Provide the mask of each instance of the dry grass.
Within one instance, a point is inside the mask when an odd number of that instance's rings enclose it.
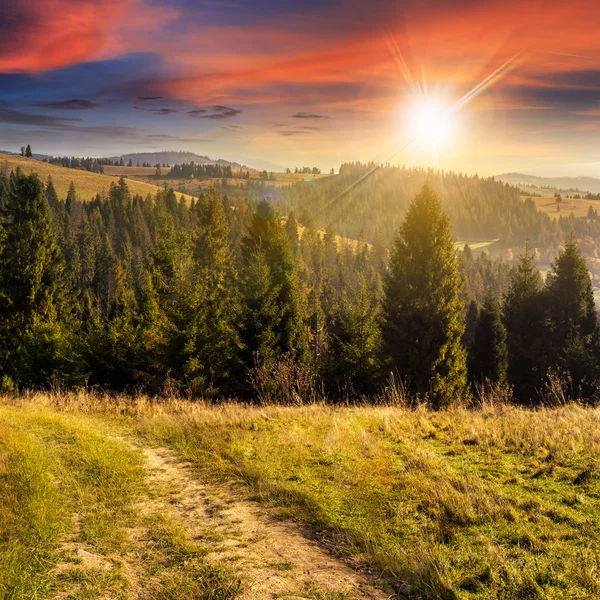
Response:
[[[596,210],[600,207],[600,202],[587,199],[578,199],[564,198],[560,204],[560,210],[557,210],[557,205],[555,197],[532,197],[538,210],[546,214],[553,219],[558,219],[561,217],[568,217],[571,213],[577,218],[586,218],[591,204]],[[525,199],[528,197],[521,197]]]
[[[375,568],[397,592],[409,593],[411,598],[524,598],[596,598],[600,596],[600,473],[597,461],[600,454],[600,410],[573,405],[532,410],[501,404],[485,404],[479,409],[456,408],[441,412],[393,407],[333,407],[318,405],[299,407],[249,407],[231,403],[218,406],[172,399],[154,402],[144,396],[136,399],[91,396],[84,393],[58,396],[36,395],[15,402],[37,405],[43,410],[101,415],[101,422],[117,422],[151,443],[167,444],[198,467],[203,476],[216,482],[236,478],[246,484],[257,499],[277,507],[283,516],[292,516],[311,525],[333,551]]]
[[[59,197],[65,199],[71,182],[75,183],[77,192],[81,200],[91,200],[99,193],[103,191],[108,192],[111,182],[118,182],[120,175],[106,175],[89,172],[84,170],[72,169],[46,163],[33,159],[10,155],[0,154],[0,169],[14,170],[18,167],[26,174],[37,173],[45,184],[49,175],[52,176],[53,183]],[[131,193],[146,196],[149,192],[153,197],[159,189],[155,184],[128,179],[127,183]],[[191,196],[186,196],[186,200],[191,200]]]

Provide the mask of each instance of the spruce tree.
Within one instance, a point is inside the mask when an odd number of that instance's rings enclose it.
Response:
[[[32,150],[30,144],[27,144],[26,150],[25,151],[25,155],[27,158],[31,158],[32,156]]]
[[[295,256],[297,256],[299,251],[300,241],[298,229],[298,223],[296,219],[294,211],[291,211],[288,216],[285,227],[286,232],[290,245]]]
[[[257,261],[256,253],[263,253],[269,271],[270,293],[275,292],[278,315],[274,326],[275,354],[289,354],[295,358],[301,360],[305,359],[308,348],[303,319],[303,306],[296,262],[287,235],[274,208],[269,202],[263,201],[258,205],[247,234],[242,241],[242,267],[244,271],[254,266]],[[254,351],[251,340],[244,340],[250,352]],[[247,320],[251,322],[256,319],[247,314]]]
[[[503,310],[504,323],[507,333],[508,366],[507,373],[508,383],[513,386],[516,397],[523,403],[535,401],[544,380],[548,366],[547,351],[545,340],[546,302],[541,275],[535,265],[535,252],[531,250],[527,242],[520,256],[504,301]]]
[[[506,330],[502,321],[502,312],[498,301],[491,287],[488,287],[484,299],[483,305],[479,313],[474,331],[473,342],[470,348],[468,363],[471,380],[475,383],[483,383],[487,380],[494,383],[506,384],[506,380],[508,360],[506,342]]]
[[[327,387],[331,394],[370,394],[376,391],[379,379],[381,340],[381,334],[378,321],[378,305],[376,296],[364,276],[360,276],[358,292],[352,301],[345,294],[335,311],[328,328],[329,336],[326,351],[324,373]]]
[[[393,246],[385,288],[383,334],[388,365],[401,379],[405,380],[410,390],[422,395],[427,394],[433,405],[442,406],[451,403],[466,389],[466,361],[461,342],[464,326],[461,318],[464,306],[460,298],[462,285],[448,217],[443,213],[439,197],[426,183],[411,204]]]
[[[47,201],[51,209],[53,209],[58,206],[59,201],[57,193],[55,189],[51,175],[49,175],[48,178],[45,192]]]
[[[70,310],[68,299],[69,286],[66,275],[63,255],[57,243],[43,184],[37,175],[18,175],[13,177],[8,201],[2,212],[5,232],[0,254],[0,372],[16,381],[41,384],[48,383],[36,377],[34,382],[28,376],[36,372],[36,365],[23,365],[26,343],[36,341],[31,331],[43,327],[48,341],[44,358],[47,368],[46,375],[59,368],[61,361],[58,352],[65,352],[67,332],[62,330],[62,325],[69,324]]]
[[[550,325],[552,329],[552,363],[570,374],[576,391],[584,391],[579,389],[584,382],[591,386],[598,374],[598,325],[591,278],[586,262],[572,233],[553,264],[546,281]]]
[[[197,218],[197,228],[194,240],[195,283],[193,300],[194,316],[187,333],[186,353],[187,357],[186,373],[193,391],[218,391],[230,377],[240,345],[237,329],[240,312],[239,300],[234,283],[237,277],[229,241],[229,223],[226,217],[223,202],[216,190],[212,189],[200,198],[196,206]]]

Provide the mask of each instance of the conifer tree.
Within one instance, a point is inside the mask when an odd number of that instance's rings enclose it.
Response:
[[[345,293],[329,324],[329,336],[325,360],[324,374],[328,390],[333,394],[346,393],[369,394],[376,391],[379,378],[381,339],[381,334],[378,322],[378,305],[376,296],[364,276],[360,276],[357,294],[352,302]]]
[[[197,228],[194,241],[195,286],[193,299],[194,315],[187,334],[186,354],[187,358],[186,370],[193,391],[217,390],[224,385],[231,374],[240,345],[237,328],[240,311],[239,300],[234,283],[237,277],[234,267],[232,253],[229,244],[229,223],[226,217],[223,202],[213,187],[209,192],[203,195],[196,206],[197,218]]]
[[[522,402],[530,402],[535,400],[543,382],[548,366],[545,327],[546,297],[543,291],[543,285],[541,276],[535,265],[535,254],[530,248],[528,242],[520,256],[504,301],[503,310],[504,323],[507,333],[508,366],[507,373],[508,383],[513,386],[516,397]]]
[[[569,372],[576,390],[580,387],[585,380],[588,385],[592,384],[598,373],[598,326],[591,278],[586,262],[572,233],[552,266],[546,282],[550,323],[552,330],[552,363]]]
[[[485,295],[483,304],[478,316],[474,332],[473,342],[470,349],[468,363],[471,380],[476,383],[483,383],[487,380],[494,383],[506,384],[508,360],[506,342],[506,330],[502,321],[502,312],[498,301],[491,287],[488,287]]]
[[[72,180],[69,186],[65,204],[65,207],[68,214],[71,214],[72,208],[75,203],[76,203],[77,199],[77,194],[75,185]]]
[[[288,216],[285,228],[288,239],[293,252],[296,257],[299,251],[300,241],[298,230],[298,223],[294,211],[291,211]]]
[[[247,269],[258,262],[256,253],[264,253],[264,258],[268,267],[271,292],[275,291],[278,314],[273,332],[276,343],[275,354],[289,354],[300,360],[304,359],[308,350],[303,318],[303,309],[296,263],[285,231],[274,208],[269,202],[263,201],[258,206],[247,234],[242,241],[242,257],[243,268]],[[254,351],[251,340],[243,339],[250,352]],[[255,320],[251,315],[247,315],[247,320],[251,321]]]
[[[53,209],[57,206],[59,201],[57,193],[55,189],[51,175],[49,175],[48,178],[45,193],[47,201],[51,209]]]
[[[466,351],[468,357],[474,342],[475,332],[479,316],[479,306],[476,300],[472,299],[469,303],[467,310],[465,322],[465,329],[462,338],[462,344]]]
[[[0,372],[16,381],[23,378],[20,372],[25,355],[24,346],[34,328],[42,325],[54,327],[53,333],[45,332],[50,338],[67,334],[59,331],[61,319],[67,324],[69,319],[68,287],[63,256],[57,244],[43,185],[38,176],[19,174],[13,178],[8,201],[2,212],[5,231],[5,240],[0,252]],[[59,358],[53,353],[60,346],[63,351],[65,345],[55,339],[46,347],[50,355],[44,357],[51,373],[53,361]],[[27,373],[36,371],[34,365]],[[35,383],[44,383],[36,379]]]
[[[26,150],[25,151],[25,155],[27,158],[31,158],[32,156],[32,150],[30,144],[27,144]]]
[[[461,317],[464,307],[460,297],[462,285],[448,217],[443,212],[437,195],[426,183],[413,200],[393,246],[385,288],[383,333],[385,345],[385,354],[390,368],[402,378],[413,392],[427,394],[434,405],[441,406],[449,404],[464,391],[466,384],[466,361],[461,342],[464,326]]]

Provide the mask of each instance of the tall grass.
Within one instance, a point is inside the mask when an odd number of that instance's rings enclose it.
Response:
[[[576,405],[528,409],[483,398],[476,408],[457,407],[435,412],[423,406],[333,407],[318,404],[300,407],[217,405],[182,400],[93,396],[82,394],[36,395],[15,402],[43,406],[45,410],[100,414],[104,423],[119,423],[150,443],[170,445],[196,466],[200,476],[218,481],[240,480],[254,497],[273,506],[275,510],[308,523],[332,551],[375,569],[392,589],[419,598],[443,599],[448,598],[600,598],[600,481],[597,461],[600,450],[600,410]]]

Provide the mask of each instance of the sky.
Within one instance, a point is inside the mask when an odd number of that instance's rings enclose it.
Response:
[[[600,1],[591,0],[255,0],[0,0],[0,149],[16,151],[29,142],[35,152],[56,155],[110,156],[142,151],[185,150],[260,167],[317,166],[328,169],[349,161],[375,161],[432,166],[485,175],[514,171],[559,175],[600,175]],[[441,121],[423,123],[423,104],[443,114]]]

